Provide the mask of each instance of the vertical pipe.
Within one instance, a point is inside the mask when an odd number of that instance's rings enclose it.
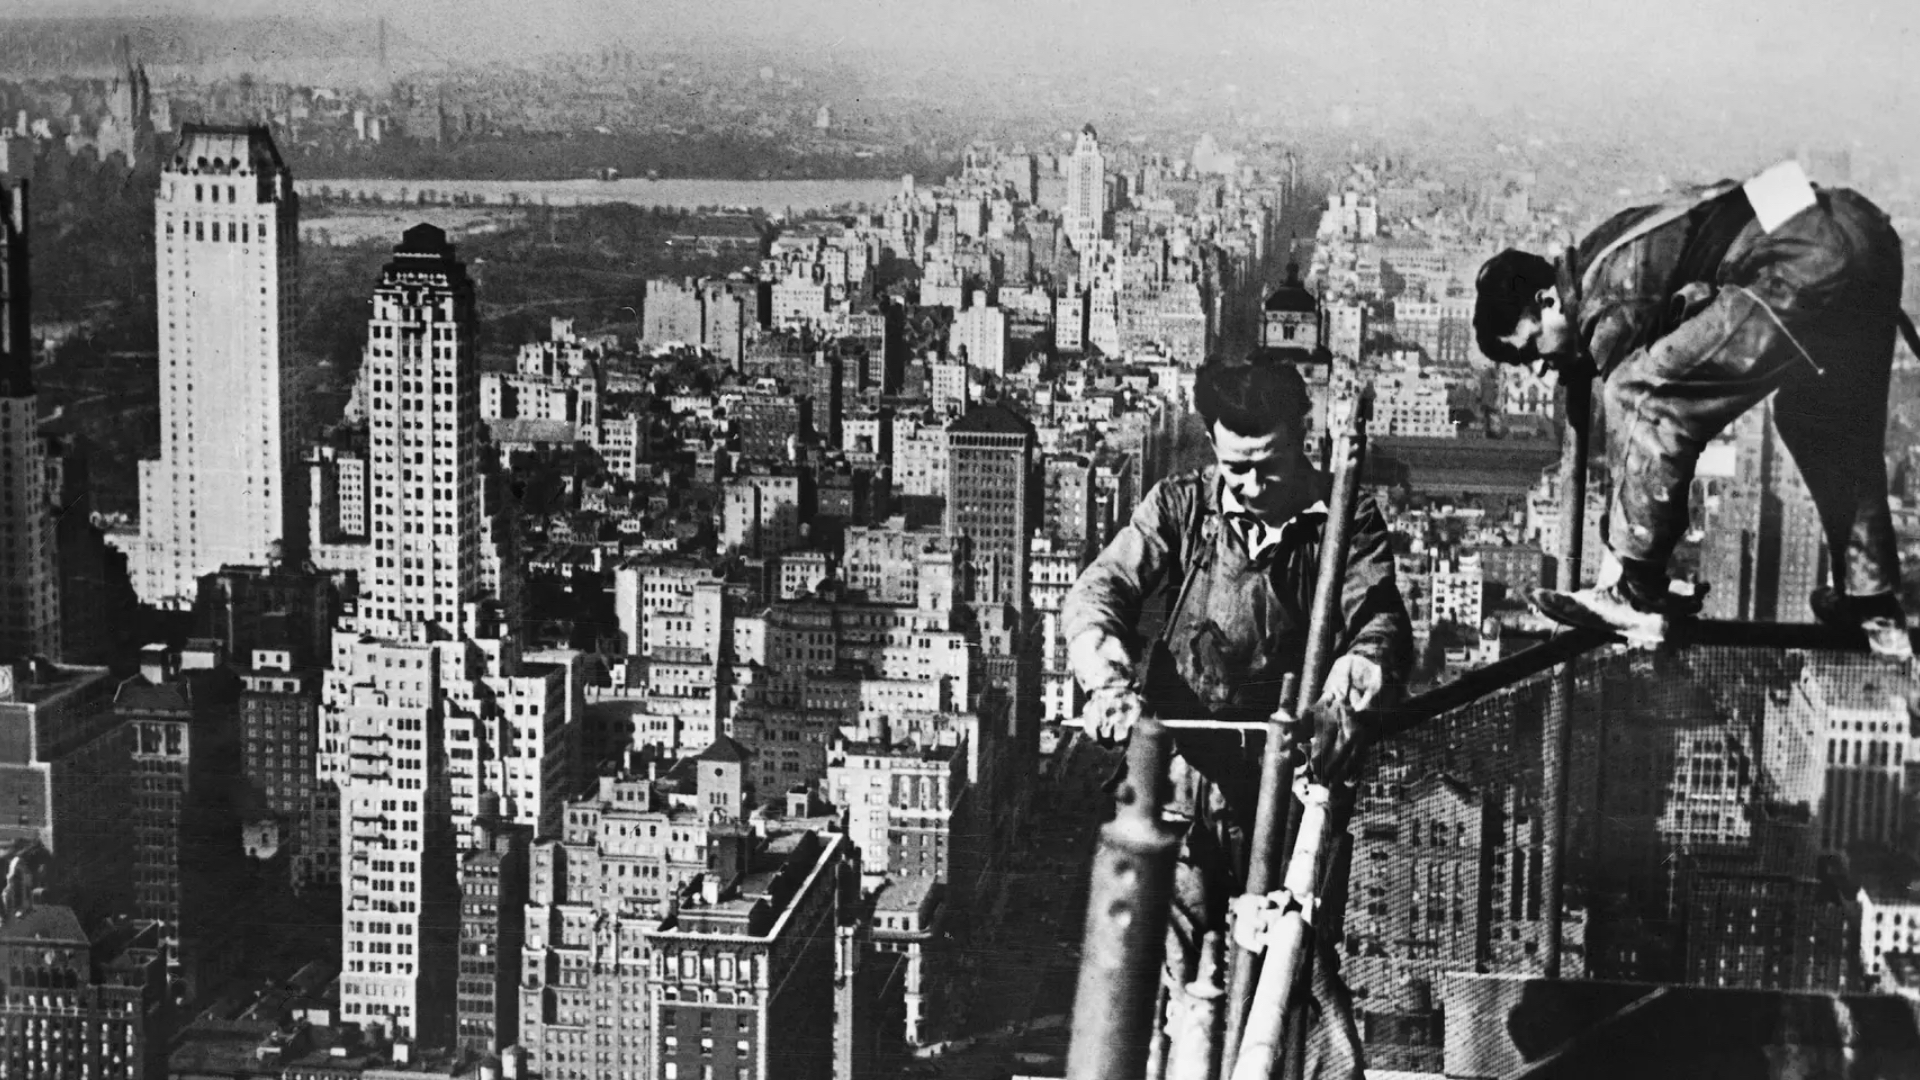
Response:
[[[1171,1080],[1217,1080],[1221,1074],[1223,999],[1218,985],[1225,961],[1225,935],[1215,930],[1204,936],[1196,977],[1184,994],[1185,1001],[1179,1012],[1167,1076]]]
[[[1332,447],[1331,462],[1335,472],[1322,543],[1307,645],[1295,706],[1300,714],[1318,699],[1332,660],[1339,631],[1344,573],[1350,547],[1365,449],[1365,432],[1372,405],[1370,390],[1345,403],[1345,414]],[[1302,841],[1303,805],[1289,799],[1287,822],[1280,847],[1292,853]],[[1304,1026],[1304,1004],[1288,1001],[1284,1004],[1293,1018],[1295,1029]],[[1312,963],[1309,951],[1302,953],[1302,963]]]
[[[1288,1006],[1295,997],[1294,990],[1301,984],[1310,931],[1303,910],[1296,907],[1280,917],[1277,929],[1272,933],[1231,1080],[1271,1080],[1286,1030],[1300,1021]],[[1323,875],[1330,831],[1325,789],[1315,786],[1309,804],[1305,804],[1299,843],[1292,854],[1285,881],[1286,888],[1297,900],[1310,901]]]
[[[1285,743],[1291,718],[1285,706],[1297,694],[1297,675],[1284,676],[1280,695],[1281,707],[1268,722],[1254,825],[1249,844],[1249,861],[1244,892],[1250,896],[1264,896],[1273,889],[1274,867],[1280,856],[1279,847],[1283,808],[1291,802],[1292,770]],[[1222,1074],[1231,1074],[1248,1006],[1253,994],[1259,961],[1258,956],[1235,945],[1231,953]]]
[[[1144,1080],[1162,1080],[1167,1074],[1173,1041],[1168,1029],[1173,1008],[1178,1004],[1172,1000],[1170,987],[1163,985],[1157,990],[1154,1017],[1154,1025]]]
[[[1366,429],[1374,401],[1370,388],[1348,401],[1333,455],[1335,474],[1321,550],[1308,641],[1295,709],[1302,714],[1319,699],[1343,623],[1341,616],[1346,564],[1350,549],[1365,451]],[[1306,1010],[1304,1000],[1285,1003],[1294,1028],[1296,1053],[1290,1054],[1284,1074],[1298,1076],[1302,1067]],[[1296,801],[1290,802],[1283,847],[1290,851],[1305,840],[1302,834],[1304,806]],[[1304,967],[1312,963],[1312,949],[1303,949],[1300,962]]]
[[[1143,1076],[1150,1053],[1179,835],[1161,820],[1171,743],[1163,724],[1144,716],[1133,727],[1127,758],[1128,775],[1115,796],[1119,805],[1115,817],[1103,826],[1092,870],[1067,1072],[1068,1080],[1129,1080]]]
[[[1345,792],[1336,793],[1328,809],[1325,844],[1331,846],[1326,855],[1327,861],[1316,896],[1318,900],[1315,919],[1307,928],[1308,949],[1301,960],[1297,987],[1311,986],[1313,964],[1319,962],[1319,949],[1313,947],[1315,940],[1326,940],[1336,950],[1344,935],[1344,920],[1351,863],[1352,836],[1348,830],[1355,804]],[[1281,1076],[1298,1080],[1307,1076],[1306,1054],[1309,1031],[1303,998],[1297,998],[1290,1017]]]
[[[1551,686],[1543,747],[1545,780],[1542,888],[1547,932],[1543,974],[1548,978],[1560,978],[1563,939],[1562,906],[1564,887],[1564,852],[1567,830],[1567,774],[1571,748],[1571,710],[1574,699],[1573,668],[1563,663]],[[1589,378],[1563,376],[1565,422],[1559,482],[1562,499],[1560,518],[1561,552],[1556,571],[1556,588],[1566,593],[1580,588],[1581,564],[1586,514],[1586,486],[1592,387]]]
[[[1333,461],[1335,469],[1329,506],[1321,545],[1313,608],[1310,614],[1308,642],[1302,666],[1295,710],[1302,712],[1317,699],[1333,659],[1334,648],[1341,628],[1341,605],[1345,566],[1351,542],[1365,450],[1365,428],[1373,406],[1370,392],[1348,403],[1348,414],[1335,443]]]

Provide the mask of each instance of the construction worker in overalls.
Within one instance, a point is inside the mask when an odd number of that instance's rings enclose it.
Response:
[[[1094,734],[1120,741],[1143,706],[1163,718],[1208,718],[1261,724],[1279,708],[1282,681],[1302,668],[1331,481],[1303,453],[1309,401],[1303,379],[1292,365],[1270,360],[1238,365],[1208,363],[1197,376],[1194,405],[1209,429],[1216,465],[1168,478],[1152,488],[1126,525],[1081,575],[1066,598],[1062,615],[1072,670],[1091,696],[1083,717]],[[1169,817],[1185,824],[1167,945],[1168,981],[1177,988],[1193,980],[1203,937],[1227,928],[1228,903],[1242,892],[1260,780],[1261,748],[1232,732],[1175,730]],[[1385,520],[1370,499],[1359,500],[1342,590],[1335,656],[1322,698],[1358,710],[1403,681],[1413,653],[1410,624],[1396,581]],[[1334,732],[1314,746],[1321,772],[1343,774],[1352,732]],[[1163,629],[1151,643],[1140,642],[1142,605],[1163,588],[1171,603]],[[1323,1051],[1358,1062],[1349,1022],[1342,1049]]]
[[[1832,586],[1816,590],[1810,605],[1823,623],[1863,629],[1875,653],[1910,659],[1883,451],[1895,333],[1913,329],[1900,310],[1903,270],[1900,241],[1883,212],[1853,190],[1815,188],[1796,164],[1786,163],[1742,184],[1726,183],[1616,215],[1555,260],[1511,249],[1489,259],[1479,274],[1474,326],[1481,351],[1497,362],[1551,367],[1563,378],[1602,378],[1612,496],[1605,553],[1597,585],[1568,595],[1544,590],[1534,596],[1542,612],[1564,623],[1612,628],[1632,639],[1659,641],[1670,617],[1697,613],[1700,597],[1667,576],[1668,559],[1689,524],[1688,492],[1702,447],[1743,413],[1775,391],[1774,420],[1817,506],[1831,554]]]

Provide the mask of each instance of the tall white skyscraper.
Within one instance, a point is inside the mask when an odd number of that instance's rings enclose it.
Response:
[[[49,507],[43,446],[38,431],[37,400],[32,381],[27,193],[26,183],[0,181],[0,662],[37,655],[60,657],[60,617],[52,514]]]
[[[487,595],[482,550],[491,541],[482,512],[481,435],[473,285],[440,228],[422,224],[407,231],[375,290],[364,361],[368,431],[367,553],[357,611],[336,630],[323,695],[318,779],[339,786],[341,807],[343,939],[341,998],[343,1019],[430,1041],[450,1036],[454,1022],[459,850],[472,831],[483,791],[497,794],[505,818],[553,832],[575,768],[574,718],[580,713],[583,667],[572,653],[541,664],[523,664],[499,599]]]
[[[1105,234],[1106,192],[1106,166],[1095,129],[1089,123],[1078,136],[1075,149],[1067,164],[1067,194],[1063,219],[1070,240],[1076,251],[1085,252]]]
[[[304,536],[295,516],[303,507],[285,491],[297,459],[291,452],[288,390],[298,295],[297,206],[292,180],[265,127],[189,126],[184,127],[177,149],[163,167],[156,204],[157,281],[161,442],[159,459],[139,463],[141,534],[127,543],[131,575],[141,600],[161,607],[184,608],[193,602],[198,577],[227,565],[264,565],[276,541],[297,545]]]

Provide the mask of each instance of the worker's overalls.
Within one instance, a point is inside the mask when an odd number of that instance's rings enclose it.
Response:
[[[1618,556],[1663,568],[1689,523],[1688,497],[1698,457],[1709,440],[1774,391],[1774,422],[1815,503],[1826,531],[1835,584],[1852,597],[1886,596],[1898,590],[1899,567],[1883,456],[1891,363],[1900,310],[1903,268],[1900,241],[1883,212],[1852,190],[1813,190],[1814,204],[1766,228],[1755,216],[1742,189],[1735,187],[1656,227],[1632,229],[1566,276],[1581,282],[1575,303],[1587,347],[1602,374],[1613,497],[1607,543]]]
[[[1142,692],[1155,715],[1259,722],[1269,719],[1279,704],[1283,677],[1300,670],[1306,646],[1310,605],[1325,520],[1325,511],[1306,511],[1289,522],[1280,542],[1253,560],[1217,513],[1202,522],[1167,621],[1149,656]],[[1229,902],[1243,892],[1260,778],[1262,743],[1235,733],[1175,731],[1167,819],[1186,828],[1176,870],[1166,949],[1167,982],[1177,992],[1195,977],[1202,940],[1209,931],[1227,932]],[[1339,984],[1331,941],[1320,941],[1323,960],[1314,969],[1308,1060],[1315,1076],[1358,1076],[1360,1053],[1343,984]],[[1340,1022],[1320,1022],[1318,1010],[1336,1008]]]

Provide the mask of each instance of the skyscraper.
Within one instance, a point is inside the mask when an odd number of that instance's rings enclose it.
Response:
[[[1106,172],[1105,159],[1100,149],[1097,133],[1089,123],[1078,136],[1074,152],[1067,164],[1067,197],[1062,221],[1075,250],[1084,253],[1105,234]]]
[[[1826,582],[1830,552],[1819,516],[1797,466],[1780,441],[1768,402],[1743,415],[1709,447],[1693,492],[1702,539],[1700,565],[1703,578],[1713,586],[1706,611],[1710,617],[1765,621],[1812,622],[1808,599],[1813,589]]]
[[[476,319],[472,284],[441,229],[423,224],[408,230],[376,289],[366,357],[371,435],[372,557],[365,605],[361,609],[363,626],[457,626],[462,604],[479,598],[480,484],[480,422],[477,366],[471,354]]]
[[[1710,618],[1748,620],[1758,617],[1762,499],[1766,486],[1766,460],[1770,431],[1766,408],[1757,408],[1738,419],[1704,451],[1690,495],[1701,530],[1699,567],[1702,578],[1712,585],[1704,613]]]
[[[291,178],[266,128],[188,125],[163,169],[156,204],[157,276],[161,438],[159,459],[140,462],[140,533],[127,550],[136,591],[144,602],[168,608],[191,607],[198,577],[227,565],[264,565],[276,540],[296,544],[305,536],[296,521],[302,503],[289,497],[291,412],[292,336],[297,313],[297,201]]]
[[[0,182],[0,660],[41,655],[57,659],[62,644],[52,516],[48,511],[44,450],[38,431],[37,400],[32,381],[27,185],[23,182]]]
[[[355,615],[334,633],[320,719],[319,779],[340,791],[343,929],[342,1018],[430,1042],[454,1036],[459,930],[458,849],[472,840],[484,793],[496,794],[515,822],[553,830],[574,765],[572,720],[581,710],[582,684],[578,662],[523,665],[500,600],[488,596],[483,558],[489,535],[482,513],[478,372],[473,354],[474,286],[441,229],[423,224],[407,231],[376,286],[365,359],[369,448],[366,575]]]
[[[948,536],[965,536],[971,541],[975,568],[973,600],[980,605],[1008,605],[1018,610],[1026,606],[1028,541],[1034,524],[1029,509],[1029,489],[1035,434],[1030,423],[1001,405],[988,405],[973,408],[947,427],[950,449],[946,520]]]

